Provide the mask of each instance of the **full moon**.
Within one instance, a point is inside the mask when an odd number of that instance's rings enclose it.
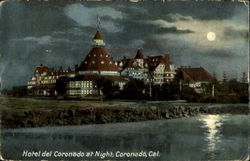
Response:
[[[216,34],[213,32],[208,32],[207,35],[207,39],[210,41],[214,41],[216,38]]]

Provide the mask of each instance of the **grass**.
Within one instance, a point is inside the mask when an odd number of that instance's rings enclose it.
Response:
[[[135,102],[131,102],[113,101],[99,101],[75,100],[48,100],[44,99],[28,98],[14,98],[4,97],[0,97],[0,110],[5,110],[3,111],[10,110],[45,110],[58,108],[63,109],[61,108],[80,107],[99,107],[97,108],[106,107],[111,107],[128,105],[135,104]]]

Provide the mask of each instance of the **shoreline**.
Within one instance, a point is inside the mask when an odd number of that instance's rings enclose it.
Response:
[[[140,103],[136,105],[132,104],[123,106],[123,105],[111,107],[98,107],[88,106],[90,107],[72,106],[61,109],[60,108],[44,109],[27,110],[11,111],[2,111],[1,124],[1,128],[18,128],[33,127],[56,126],[84,125],[116,123],[135,122],[154,120],[166,120],[171,119],[186,118],[200,115],[201,114],[249,114],[249,109],[247,105],[243,106],[233,104],[226,106],[222,106],[219,104],[211,104],[173,103]]]

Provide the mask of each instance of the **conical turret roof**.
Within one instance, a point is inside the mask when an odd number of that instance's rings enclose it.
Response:
[[[135,57],[135,59],[144,59],[144,57],[140,49],[139,50],[138,48],[137,53]]]
[[[118,71],[118,69],[114,62],[104,48],[100,47],[94,47],[89,53],[86,57],[84,61],[80,64],[79,69],[81,71]]]
[[[103,40],[103,36],[99,30],[98,29],[94,37],[92,38],[95,39]]]

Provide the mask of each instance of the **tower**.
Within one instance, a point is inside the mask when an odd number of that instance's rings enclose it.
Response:
[[[92,46],[95,47],[104,47],[105,45],[104,40],[103,42],[103,37],[100,31],[98,29],[95,35],[92,40]]]
[[[140,49],[138,49],[135,57],[135,61],[136,61],[139,67],[143,68],[144,61],[144,57]]]
[[[79,71],[78,73],[81,75],[91,74],[91,75],[95,74],[100,75],[115,76],[119,76],[119,74],[118,69],[111,57],[105,49],[104,47],[105,45],[102,34],[98,29],[92,40],[92,49],[87,55],[84,60],[85,61],[82,61],[78,69]]]

